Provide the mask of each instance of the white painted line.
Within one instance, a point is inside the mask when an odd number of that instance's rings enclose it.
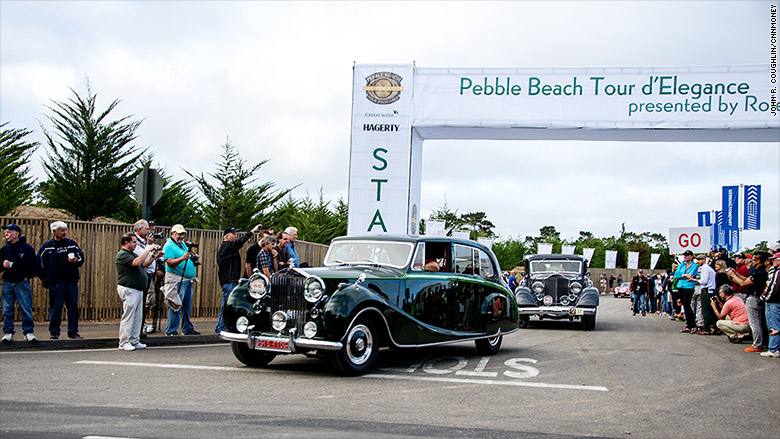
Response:
[[[453,383],[472,384],[499,385],[508,386],[530,387],[549,388],[576,390],[608,391],[607,387],[597,386],[576,385],[566,384],[555,384],[517,381],[504,381],[481,379],[451,378],[443,377],[421,376],[409,376],[382,374],[369,374],[364,376],[366,378],[377,378],[386,379],[407,380],[428,381]]]
[[[81,439],[133,439],[135,438],[125,437],[119,437],[101,436],[86,436]]]
[[[413,376],[386,374],[369,374],[362,377],[365,378],[374,378],[403,380],[424,381],[443,382],[465,384],[499,385],[504,386],[550,388],[576,390],[608,391],[607,387],[580,385],[543,383],[519,381],[506,381],[481,379],[456,378],[425,376]],[[82,360],[73,363],[77,364],[107,365],[116,366],[145,367],[173,369],[204,370],[227,371],[277,372],[273,370],[258,368],[214,366],[175,364],[146,363],[132,362],[103,361]]]
[[[259,369],[240,367],[205,366],[195,365],[173,364],[146,363],[130,362],[102,361],[82,360],[73,363],[76,364],[111,365],[116,366],[152,367],[157,368],[179,369],[202,370],[215,370],[238,371],[245,371],[249,370],[254,371],[261,371],[264,369]]]

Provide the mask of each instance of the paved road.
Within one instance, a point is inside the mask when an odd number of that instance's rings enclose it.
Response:
[[[148,438],[285,437],[344,438],[400,438],[423,437],[460,438],[527,437],[679,437],[692,438],[775,437],[780,426],[780,361],[743,353],[742,346],[729,344],[724,338],[677,333],[683,325],[655,315],[631,317],[627,300],[602,295],[596,331],[588,332],[569,322],[533,321],[531,327],[505,338],[501,351],[494,357],[479,357],[471,342],[428,350],[382,350],[376,372],[361,378],[336,377],[326,360],[301,356],[278,357],[265,369],[248,369],[235,360],[226,344],[154,348],[128,353],[114,349],[0,352],[0,437],[28,437],[81,438],[91,436]]]

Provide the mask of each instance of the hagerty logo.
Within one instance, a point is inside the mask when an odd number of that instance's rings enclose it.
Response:
[[[370,101],[377,104],[384,105],[394,103],[400,99],[400,94],[403,88],[400,84],[403,79],[401,76],[391,72],[378,72],[366,77],[367,85],[362,88],[366,91],[366,98]]]

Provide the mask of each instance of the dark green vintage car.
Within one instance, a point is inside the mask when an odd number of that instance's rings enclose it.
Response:
[[[337,238],[333,240],[324,261],[324,267],[290,269],[273,274],[270,280],[258,273],[241,281],[231,294],[224,312],[226,331],[219,336],[231,342],[233,352],[240,362],[252,366],[266,366],[276,355],[297,353],[327,353],[338,372],[347,375],[362,375],[373,367],[380,347],[422,347],[472,340],[481,354],[495,354],[500,348],[503,335],[518,330],[518,311],[514,296],[501,278],[496,258],[488,248],[476,242],[444,237],[371,236]]]

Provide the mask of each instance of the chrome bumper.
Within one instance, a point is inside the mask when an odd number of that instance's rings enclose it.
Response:
[[[332,342],[321,340],[308,339],[308,338],[295,337],[295,332],[292,330],[288,337],[275,336],[262,335],[264,336],[255,336],[247,334],[240,334],[223,331],[218,335],[224,340],[234,342],[241,342],[246,343],[251,349],[256,349],[257,344],[257,340],[261,338],[265,340],[272,339],[281,342],[287,342],[289,347],[290,353],[294,353],[298,348],[302,349],[327,350],[340,350],[344,345],[340,342]],[[266,350],[261,348],[260,350]]]
[[[537,306],[535,307],[519,307],[518,311],[520,315],[552,314],[559,315],[581,316],[582,315],[595,315],[597,308],[595,307],[580,307],[548,306]]]

